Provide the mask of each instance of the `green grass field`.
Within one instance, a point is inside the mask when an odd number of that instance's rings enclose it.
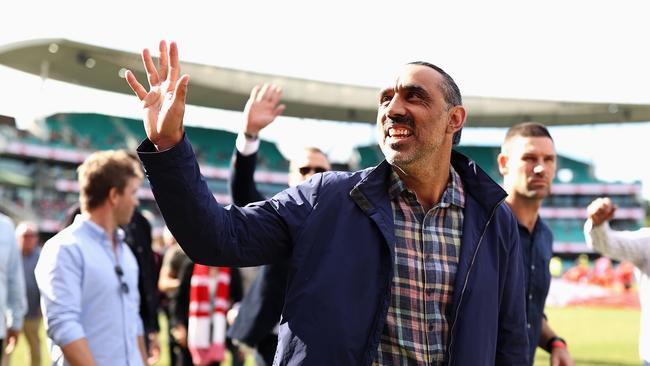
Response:
[[[582,307],[580,308],[547,308],[547,315],[552,328],[568,342],[570,351],[576,361],[577,366],[639,366],[640,362],[638,355],[639,311],[632,310],[588,308]],[[26,358],[27,347],[25,339],[21,337],[17,348],[12,356],[11,366],[21,366],[26,365]],[[545,351],[538,349],[535,361],[535,366],[549,365],[548,356]],[[165,335],[161,333],[161,342],[163,346],[163,357],[157,365],[168,366],[169,362]],[[43,366],[49,365],[49,359],[44,357]],[[43,355],[47,355],[46,347],[44,342],[42,349]],[[161,317],[161,326],[166,327],[165,319]],[[249,360],[247,366],[254,364]]]
[[[569,308],[547,308],[547,317],[552,328],[568,342],[569,349],[577,365],[583,366],[637,366],[641,364],[638,354],[638,344],[640,312],[636,310],[591,308],[585,307]],[[549,365],[548,354],[538,348],[534,365]]]

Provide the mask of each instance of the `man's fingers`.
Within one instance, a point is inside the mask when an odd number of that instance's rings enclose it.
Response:
[[[166,80],[168,76],[168,68],[169,66],[166,41],[162,40],[164,41],[160,41],[159,48],[159,52],[160,56],[159,61],[158,75],[161,82]]]
[[[261,102],[268,99],[268,95],[267,95],[269,88],[269,84],[264,84],[261,88],[257,96],[256,100],[259,102]]]
[[[260,85],[256,85],[252,88],[249,99],[252,101],[256,101],[261,88],[261,86]]]
[[[171,42],[169,48],[169,65],[170,69],[169,76],[169,84],[167,92],[171,91],[177,86],[177,82],[180,75],[180,66],[178,52],[178,47],[175,42]]]
[[[159,85],[160,82],[158,77],[158,73],[153,62],[151,55],[148,49],[145,48],[142,53],[142,57],[145,69],[147,73],[148,80],[151,87]]]
[[[127,70],[125,76],[128,84],[134,92],[139,99],[142,100],[146,97],[147,93],[146,89],[138,82],[134,74],[129,70]]]
[[[277,104],[280,101],[282,93],[282,88],[280,87],[281,86],[273,85],[271,89],[270,96],[270,100],[273,104]]]
[[[17,339],[16,337],[10,337],[7,342],[7,344],[4,351],[5,351],[6,354],[11,354],[14,350],[16,345]]]
[[[287,107],[283,104],[280,105],[276,107],[274,112],[275,116],[276,117],[282,114],[286,108]]]

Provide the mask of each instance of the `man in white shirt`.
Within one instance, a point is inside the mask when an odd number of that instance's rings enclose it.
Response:
[[[616,209],[610,198],[598,198],[587,207],[588,219],[584,226],[584,233],[587,244],[596,251],[615,260],[632,262],[640,271],[639,282],[639,293],[641,305],[639,348],[640,357],[644,366],[650,366],[650,254],[650,228],[645,228],[635,231],[615,231],[611,229],[608,223],[614,216]]]

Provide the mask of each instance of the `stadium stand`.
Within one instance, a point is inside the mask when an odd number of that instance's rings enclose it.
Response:
[[[93,151],[108,149],[121,149],[134,150],[145,136],[141,120],[89,113],[59,113],[47,117],[33,126],[33,130],[18,130],[13,119],[5,116],[0,122],[0,210],[17,219],[29,219],[40,223],[41,231],[52,234],[59,230],[67,208],[77,201],[76,167]],[[227,179],[229,161],[234,148],[235,134],[224,131],[188,126],[186,131],[200,159],[201,170],[217,199],[222,203],[229,203]],[[264,157],[261,161],[259,171],[256,175],[258,186],[264,195],[271,196],[286,187],[288,163],[273,143],[262,141],[260,149]],[[139,194],[142,209],[154,214],[154,227],[164,225],[157,208],[146,179]]]

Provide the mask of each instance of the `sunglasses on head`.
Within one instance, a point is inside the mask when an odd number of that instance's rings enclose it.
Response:
[[[328,170],[322,167],[316,167],[306,166],[304,167],[300,167],[298,170],[300,174],[304,176],[305,175],[312,173],[322,173]]]
[[[117,275],[120,282],[120,287],[121,291],[125,294],[129,294],[129,288],[126,282],[124,282],[123,277],[124,273],[121,267],[122,266],[116,265],[115,267],[115,271]]]

